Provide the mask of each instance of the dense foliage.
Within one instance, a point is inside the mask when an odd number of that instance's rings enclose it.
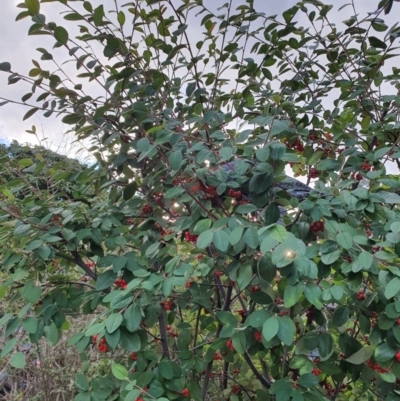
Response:
[[[278,17],[256,11],[251,0],[234,8],[230,0],[215,12],[200,0],[152,0],[94,6],[88,1],[59,0],[62,19],[48,22],[44,14],[48,0],[26,0],[17,19],[32,17],[29,35],[50,35],[76,67],[76,76],[54,63],[52,50],[38,47],[41,62],[34,60],[29,76],[22,76],[7,61],[0,64],[10,83],[27,82],[33,89],[22,98],[23,104],[35,99],[24,120],[42,109],[45,116],[60,115],[80,139],[90,140],[96,164],[90,167],[50,166],[37,154],[16,163],[11,181],[1,183],[2,269],[10,274],[0,294],[26,306],[1,318],[7,340],[2,352],[12,367],[24,367],[24,355],[17,349],[21,325],[34,344],[43,336],[54,345],[79,312],[91,317],[84,332],[72,336],[69,343],[81,352],[82,370],[76,377],[76,401],[207,400],[395,400],[400,398],[400,184],[397,172],[400,154],[399,91],[400,70],[396,66],[400,27],[388,27],[382,19],[387,0],[380,1],[378,12],[363,17],[349,4],[341,9],[347,17],[341,30],[330,19],[331,6],[317,0],[302,0]],[[281,185],[286,170],[312,184],[315,189],[301,203]],[[91,371],[85,352],[94,347],[110,362],[101,373]],[[33,181],[44,170],[51,184],[38,187]],[[221,167],[234,160],[232,172]],[[281,206],[289,211],[280,222]],[[75,37],[70,26],[80,27]],[[10,167],[2,163],[2,173]],[[303,27],[296,20],[308,21]]]

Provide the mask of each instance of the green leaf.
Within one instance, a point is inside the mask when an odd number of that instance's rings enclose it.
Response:
[[[66,29],[60,26],[57,26],[54,31],[54,36],[57,41],[64,45],[67,44],[69,38],[68,33]]]
[[[244,354],[246,350],[246,336],[244,332],[242,331],[238,331],[234,333],[232,337],[232,344],[235,350],[240,354]]]
[[[126,19],[125,15],[123,11],[119,11],[117,17],[118,23],[119,23],[121,27],[125,24]]]
[[[296,331],[296,328],[294,323],[290,317],[288,316],[283,316],[278,318],[279,322],[279,326],[278,335],[279,339],[285,344],[290,346],[293,342]]]
[[[264,339],[268,342],[274,338],[278,333],[279,329],[279,322],[277,317],[274,316],[269,319],[263,324],[262,333]]]
[[[337,234],[336,239],[336,240],[339,245],[345,249],[351,249],[353,245],[353,238],[351,234],[347,232],[341,232]]]
[[[83,391],[87,391],[89,388],[89,383],[86,377],[86,376],[81,373],[77,373],[75,376],[75,383],[78,388]]]
[[[307,283],[305,287],[304,292],[306,299],[319,310],[323,307],[321,300],[322,291],[319,286],[316,285],[312,283]]]
[[[393,359],[393,358],[396,353],[396,349],[395,349],[391,347],[386,343],[382,343],[376,347],[374,351],[374,355],[375,359],[378,363],[387,362]]]
[[[96,282],[96,290],[99,291],[109,288],[114,282],[117,278],[117,274],[110,270],[108,270],[101,274],[98,278]]]
[[[294,286],[292,286],[288,285],[285,289],[284,294],[284,305],[287,309],[293,306],[297,303],[304,291],[304,283],[301,282]]]
[[[125,327],[131,332],[135,332],[139,327],[142,320],[141,309],[138,303],[134,303],[128,307],[124,313]]]
[[[173,373],[174,373],[172,365],[169,361],[161,361],[159,365],[159,369],[160,373],[165,379],[170,380],[173,378]]]
[[[14,348],[17,342],[18,338],[19,337],[15,337],[12,339],[7,341],[2,347],[0,357],[3,358],[11,352]]]
[[[25,0],[25,5],[29,12],[34,15],[38,15],[40,11],[40,5],[39,0]]]
[[[193,227],[193,232],[198,235],[207,230],[211,227],[212,223],[211,219],[203,219],[201,220],[200,220],[196,223],[194,229]]]
[[[285,241],[287,236],[287,232],[285,228],[283,226],[279,225],[275,225],[269,229],[269,232],[272,238],[276,239],[279,242],[283,242]]]
[[[128,200],[132,198],[135,194],[137,190],[138,187],[136,182],[134,181],[133,181],[127,185],[124,190],[123,194],[123,198],[124,200]]]
[[[128,372],[126,368],[122,365],[118,364],[113,364],[111,367],[112,374],[119,380],[127,380],[128,378]]]
[[[368,270],[371,266],[373,261],[373,256],[368,252],[364,251],[360,253],[358,257],[358,263],[366,269]]]
[[[387,299],[389,299],[397,295],[400,291],[400,278],[396,277],[395,277],[387,284],[385,290],[384,289],[384,294]]]
[[[106,323],[105,323],[107,331],[110,333],[112,333],[118,329],[122,323],[123,319],[122,315],[118,313],[113,313],[115,314],[111,314],[106,320]]]
[[[24,121],[28,119],[33,115],[40,109],[36,107],[31,108],[25,115],[24,114],[23,121]]]
[[[11,64],[8,62],[3,62],[1,63],[0,64],[0,71],[10,72],[11,70]]]
[[[321,260],[325,265],[329,265],[333,264],[336,260],[338,260],[341,254],[341,250],[339,249],[336,250],[336,251],[326,254],[322,254],[321,256]]]
[[[244,289],[249,285],[253,278],[252,267],[249,263],[244,265],[240,266],[237,274],[237,283],[239,287],[240,291]]]
[[[99,5],[94,11],[94,16],[93,21],[96,26],[98,26],[102,24],[104,15],[104,9],[103,5]]]
[[[317,387],[319,383],[319,377],[311,373],[305,373],[300,376],[298,380],[299,385],[306,388],[313,388]]]
[[[239,214],[246,214],[251,213],[257,210],[257,207],[251,204],[241,204],[243,205],[239,205],[236,209],[235,212]]]
[[[363,347],[352,355],[350,355],[347,359],[346,357],[346,362],[351,363],[354,365],[360,365],[370,359],[373,354],[374,356],[375,346],[373,345],[368,345],[364,347]]]
[[[214,245],[219,251],[224,252],[228,249],[229,245],[229,239],[228,235],[225,231],[221,230],[218,230],[214,232],[213,237],[213,241]]]
[[[92,336],[96,334],[99,334],[105,327],[105,323],[103,322],[99,323],[96,323],[92,325],[86,330],[85,335],[86,336]]]
[[[238,226],[234,228],[229,235],[229,241],[232,246],[237,244],[241,239],[243,234],[244,229],[242,226]]]
[[[23,325],[23,327],[25,331],[31,334],[32,334],[36,333],[38,326],[38,320],[33,317],[28,317],[24,320]]]
[[[44,333],[47,340],[50,345],[55,345],[58,343],[59,339],[59,335],[58,330],[56,326],[52,321],[50,324],[45,326],[44,329]]]
[[[259,328],[262,327],[266,320],[270,318],[271,316],[267,311],[263,310],[257,310],[259,311],[252,312],[247,318],[245,324],[255,328]]]
[[[212,230],[208,230],[203,232],[202,232],[197,239],[197,241],[196,243],[198,248],[200,249],[204,249],[208,247],[212,242],[213,240],[214,233]]]
[[[178,171],[180,168],[183,160],[182,153],[179,151],[172,151],[168,156],[168,161],[170,166],[172,170]]]
[[[386,49],[387,47],[387,45],[382,41],[376,37],[372,36],[369,36],[368,39],[370,43],[370,45],[377,48]]]
[[[10,360],[10,365],[15,368],[19,369],[23,369],[25,366],[26,361],[25,359],[25,355],[21,352],[17,352],[13,354]]]
[[[333,325],[337,327],[341,327],[348,322],[349,318],[349,310],[347,306],[339,306],[334,312],[332,320]]]

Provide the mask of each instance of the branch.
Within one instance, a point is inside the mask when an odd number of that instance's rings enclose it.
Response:
[[[206,367],[203,384],[201,390],[201,397],[202,401],[205,401],[206,396],[210,377],[213,363],[212,359],[207,365]],[[233,287],[229,287],[227,290],[226,295],[224,302],[224,306],[222,310],[225,311],[229,310],[230,303],[233,289]],[[218,326],[215,337],[216,340],[218,338],[223,326],[220,322]]]
[[[248,351],[246,351],[243,356],[250,369],[256,377],[262,384],[265,388],[269,389],[271,386],[271,381],[263,376],[257,369],[253,363],[247,352]]]
[[[167,338],[167,333],[165,324],[164,313],[162,312],[159,316],[158,318],[160,330],[160,338],[162,346],[163,352],[163,356],[168,359],[170,359],[170,355]]]

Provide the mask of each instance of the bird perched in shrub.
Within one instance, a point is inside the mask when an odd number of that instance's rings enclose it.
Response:
[[[198,174],[199,179],[190,183],[187,190],[192,193],[202,192],[205,198],[211,199],[214,206],[217,206],[223,198],[230,197],[235,199],[237,204],[246,203],[251,203],[260,208],[262,208],[269,204],[277,197],[283,197],[288,199],[295,198],[299,201],[305,200],[313,189],[299,180],[287,176],[283,174],[277,178],[272,168],[269,164],[248,160],[235,159],[229,162],[225,162],[210,168],[203,174]],[[279,209],[281,217],[286,214],[286,208],[279,205]]]

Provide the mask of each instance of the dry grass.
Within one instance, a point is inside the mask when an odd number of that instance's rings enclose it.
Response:
[[[57,345],[53,347],[47,344],[44,338],[37,345],[33,345],[26,355],[26,365],[23,370],[19,370],[11,368],[7,368],[7,384],[11,387],[11,391],[0,399],[14,401],[73,401],[75,389],[74,382],[74,377],[81,367],[81,363],[78,352],[72,347],[67,347],[67,338],[63,338]]]

